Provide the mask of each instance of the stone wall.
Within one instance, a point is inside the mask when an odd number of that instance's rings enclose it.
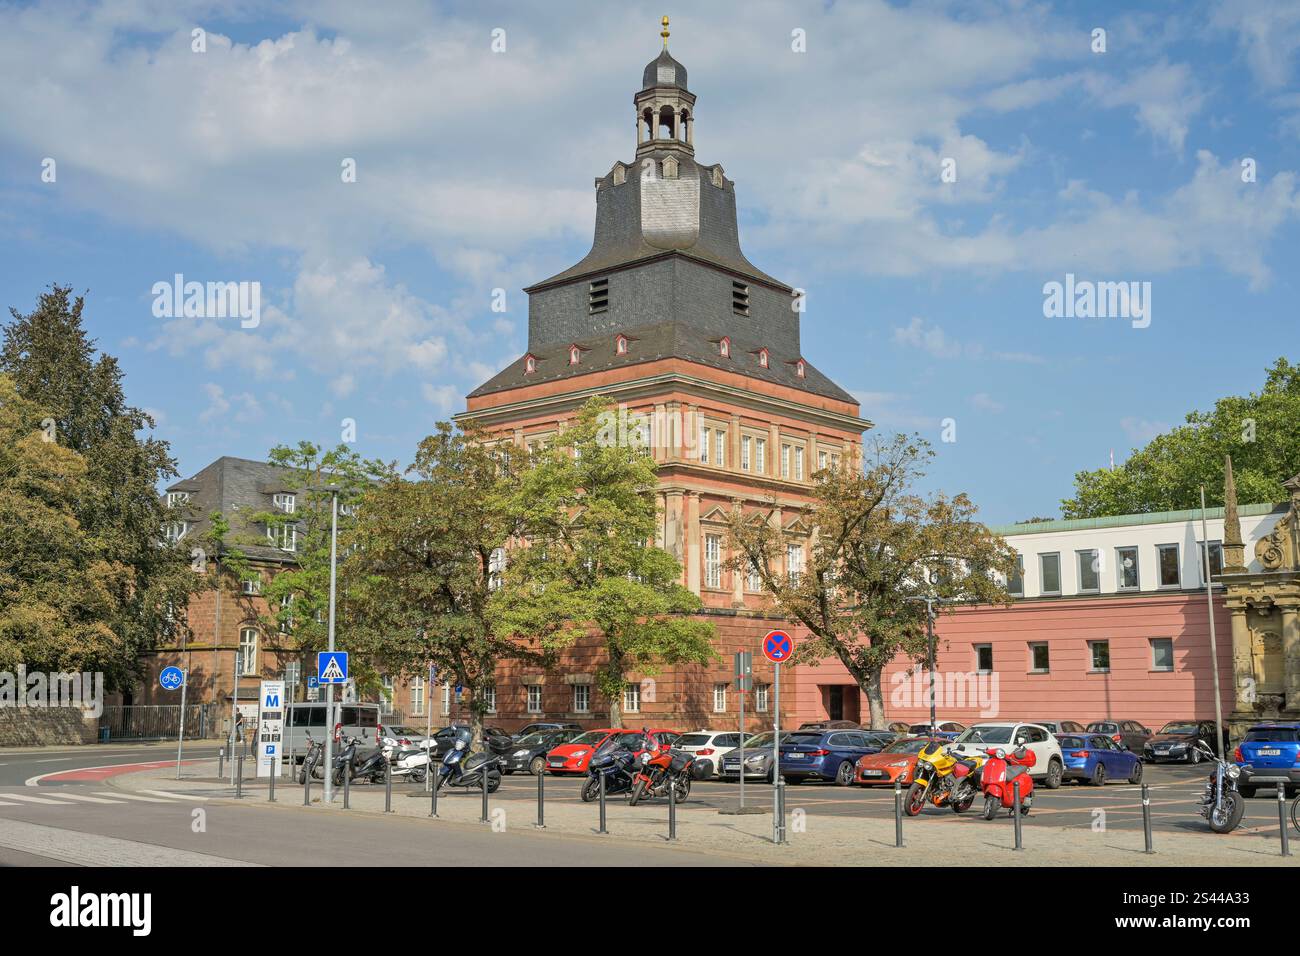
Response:
[[[80,710],[73,708],[20,708],[6,707],[0,709],[0,747],[46,746],[55,745],[76,745],[95,742],[97,719],[84,717]]]

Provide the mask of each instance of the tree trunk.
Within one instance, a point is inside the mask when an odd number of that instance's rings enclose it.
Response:
[[[623,718],[621,693],[610,694],[609,715],[611,728],[621,728]]]
[[[870,728],[876,730],[883,730],[886,725],[886,720],[882,692],[882,670],[877,668],[869,671],[863,689],[867,696],[870,714]]]

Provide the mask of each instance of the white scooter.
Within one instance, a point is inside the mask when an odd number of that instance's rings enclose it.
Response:
[[[406,777],[417,783],[423,783],[427,777],[430,760],[430,748],[437,746],[430,741],[426,746],[405,748],[400,750],[388,747],[391,764],[391,774],[393,778]]]

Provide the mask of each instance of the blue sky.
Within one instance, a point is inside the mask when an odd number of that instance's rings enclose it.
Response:
[[[51,281],[88,291],[88,329],[124,366],[129,399],[153,412],[187,475],[223,454],[260,458],[276,442],[338,441],[343,418],[356,419],[358,451],[404,462],[434,422],[464,408],[464,395],[524,350],[527,312],[522,287],[571,265],[591,246],[594,177],[634,152],[632,95],[659,46],[659,16],[672,16],[671,52],[687,66],[697,102],[696,155],[736,180],[744,249],[758,267],[808,291],[803,355],[862,400],[862,413],[884,430],[916,430],[935,443],[934,487],[971,493],[991,523],[1056,514],[1077,470],[1102,466],[1221,396],[1258,388],[1268,364],[1294,346],[1300,157],[1300,3],[1254,2],[821,4],[764,2],[695,4],[251,3],[126,2],[0,5],[0,300],[25,312]],[[260,281],[262,324],[250,330],[231,319],[155,318],[151,287],[178,272],[195,281]],[[1151,283],[1151,325],[1140,329],[1124,318],[1044,318],[1043,286],[1070,273],[1090,281]],[[507,313],[490,311],[494,288],[507,289]],[[341,182],[343,159],[357,160],[357,182]],[[956,182],[941,182],[943,160],[956,160]],[[943,419],[956,421],[956,442],[941,441]],[[56,181],[41,181],[44,159],[55,159]],[[1255,182],[1242,182],[1242,160],[1254,160]],[[192,50],[194,28],[205,30],[206,51]],[[493,52],[493,29],[504,30],[505,51]],[[1092,50],[1096,28],[1105,30],[1105,53]]]

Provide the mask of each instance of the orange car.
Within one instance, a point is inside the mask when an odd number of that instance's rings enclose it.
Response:
[[[922,737],[902,737],[889,744],[879,752],[861,757],[857,761],[854,782],[860,785],[893,785],[897,782],[905,786],[910,784],[919,752],[933,743],[943,744],[951,741]]]
[[[546,769],[553,774],[584,774],[588,771],[590,760],[595,751],[612,737],[619,736],[619,745],[630,749],[639,754],[648,747],[656,749],[662,746],[671,746],[682,735],[678,732],[662,728],[649,728],[644,731],[605,728],[585,732],[568,743],[560,745],[546,754]]]

